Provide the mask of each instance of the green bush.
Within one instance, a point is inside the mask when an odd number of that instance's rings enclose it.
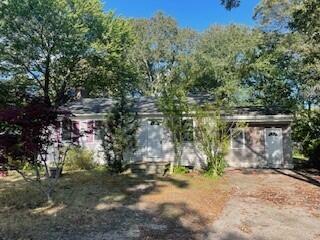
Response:
[[[301,149],[300,148],[301,153],[310,159],[310,163],[315,167],[320,168],[320,110],[313,110],[311,111],[303,111],[297,114],[293,127],[293,140],[300,145]]]
[[[174,166],[173,172],[176,174],[185,174],[189,172],[189,171],[186,167],[182,166]]]
[[[222,176],[227,165],[225,159],[224,160],[224,155],[220,154],[216,155],[218,156],[214,156],[208,161],[208,165],[204,174],[206,176],[213,177]]]
[[[97,164],[94,162],[93,157],[93,152],[89,150],[81,148],[72,148],[67,154],[65,164],[65,169],[70,170],[89,170],[94,168]]]

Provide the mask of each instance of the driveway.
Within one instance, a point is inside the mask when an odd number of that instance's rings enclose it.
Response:
[[[40,239],[53,240],[124,240],[129,239],[136,240],[140,239],[159,240],[167,239],[178,240],[213,240],[286,239],[309,240],[320,239],[320,173],[312,173],[270,170],[248,171],[229,171],[221,178],[214,180],[194,173],[185,175],[177,175],[169,177],[147,177],[128,175],[110,175],[106,172],[96,170],[90,171],[69,172],[64,175],[54,195],[54,204],[47,204],[42,194],[26,183],[19,176],[12,174],[8,177],[0,179],[0,240],[36,240]]]
[[[207,239],[237,239],[241,240],[250,239],[265,240],[270,239],[274,240],[279,239],[284,239],[289,240],[298,239],[311,240],[320,239],[320,178],[319,174],[311,174],[306,172],[282,170],[261,170],[259,171],[249,170],[243,171],[229,171],[226,176],[232,186],[233,191],[231,199],[228,201],[220,217],[214,222],[209,231]]]

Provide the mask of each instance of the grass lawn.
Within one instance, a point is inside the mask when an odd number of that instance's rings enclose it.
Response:
[[[231,189],[229,182],[224,178],[214,180],[194,174],[184,175],[178,175],[170,177],[136,177],[129,175],[110,176],[106,171],[88,171],[68,172],[62,177],[54,195],[54,204],[48,205],[44,196],[14,173],[10,173],[10,177],[0,178],[0,239],[119,239],[192,239],[201,238],[206,229],[221,212],[230,195]]]

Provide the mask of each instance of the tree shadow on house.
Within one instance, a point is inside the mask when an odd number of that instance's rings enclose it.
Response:
[[[3,189],[0,184],[1,193],[6,192],[0,196],[0,215],[1,219],[0,232],[2,239],[75,239],[79,240],[96,239],[199,239],[206,239],[210,231],[210,220],[183,201],[174,201],[174,194],[177,188],[187,190],[190,186],[187,180],[169,177],[122,175],[113,176],[103,171],[83,171],[64,174],[54,195],[54,204],[48,205],[42,195],[25,182],[15,183],[14,192],[6,185]],[[155,201],[145,198],[151,195],[160,194],[164,188],[168,188],[172,195],[171,199],[161,199],[161,201]]]

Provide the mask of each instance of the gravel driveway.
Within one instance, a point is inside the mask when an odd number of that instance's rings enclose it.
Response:
[[[319,174],[312,174],[300,171],[276,170],[261,170],[259,171],[249,170],[243,171],[230,171],[226,174],[233,188],[233,195],[226,205],[219,219],[215,221],[208,234],[207,239],[215,239],[232,240],[237,239],[241,240],[250,239],[264,240],[271,239],[284,239],[289,240],[298,239],[311,240],[320,239],[320,178]]]

